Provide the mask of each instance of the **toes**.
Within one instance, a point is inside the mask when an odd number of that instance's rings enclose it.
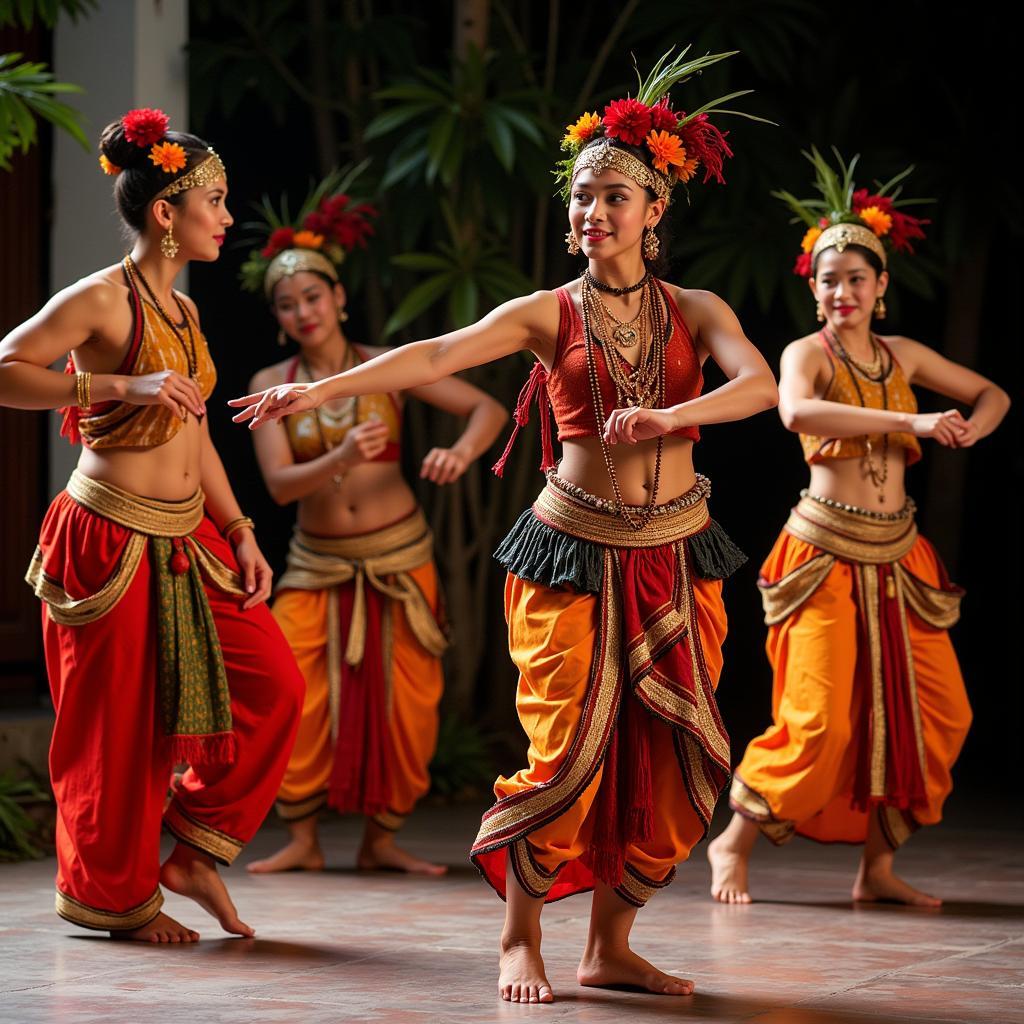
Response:
[[[542,985],[539,989],[539,1002],[544,1003],[551,1003],[553,1000],[553,993],[550,987],[546,985]]]
[[[520,985],[517,983],[512,985],[511,992],[511,1001],[516,1002],[520,1002],[520,996],[521,990]]]

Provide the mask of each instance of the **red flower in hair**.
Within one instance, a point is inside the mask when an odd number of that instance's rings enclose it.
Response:
[[[812,255],[809,253],[802,253],[798,256],[793,269],[794,274],[807,278],[811,276],[812,272]]]
[[[282,227],[273,231],[269,238],[268,243],[262,251],[262,255],[267,259],[271,259],[280,252],[292,247],[294,240],[295,233],[293,228],[289,227]]]
[[[125,114],[121,120],[127,141],[142,148],[147,148],[160,141],[166,133],[169,122],[167,115],[161,110],[148,108],[141,108],[132,110]]]
[[[894,250],[913,254],[914,250],[910,240],[921,240],[925,238],[923,226],[932,223],[927,219],[922,219],[894,210],[891,212],[892,224],[888,238]]]
[[[723,133],[709,121],[707,114],[700,114],[679,129],[679,133],[689,156],[695,158],[704,166],[705,172],[703,183],[707,183],[713,176],[719,184],[726,184],[722,172],[725,158],[734,156],[725,139],[727,133]]]
[[[617,138],[628,144],[636,146],[642,145],[652,126],[651,108],[633,98],[625,98],[613,102],[605,107],[603,120],[606,136],[613,138]]]
[[[854,213],[858,213],[862,210],[875,205],[882,213],[891,214],[893,201],[890,197],[869,194],[867,188],[857,190],[853,193],[852,200],[852,209]]]
[[[651,119],[652,131],[667,131],[671,133],[677,133],[678,115],[669,108],[667,96],[649,109]]]

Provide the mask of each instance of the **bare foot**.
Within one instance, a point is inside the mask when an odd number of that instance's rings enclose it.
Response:
[[[247,871],[254,873],[270,873],[294,870],[321,871],[325,866],[325,859],[319,844],[315,839],[312,843],[305,840],[293,839],[291,842],[270,857],[247,864]]]
[[[653,993],[680,996],[692,995],[695,987],[693,981],[679,978],[661,971],[627,947],[603,952],[586,951],[577,971],[577,979],[582,986],[597,987],[623,985],[640,988]]]
[[[219,921],[224,931],[246,937],[255,936],[255,930],[241,921],[212,859],[179,843],[161,868],[160,881],[168,889],[193,900]]]
[[[118,940],[145,942],[157,944],[169,944],[192,943],[198,941],[200,937],[198,932],[185,927],[167,915],[161,912],[151,921],[138,929],[123,931],[111,931],[111,937]]]
[[[726,842],[726,836],[723,834],[708,844],[707,854],[712,870],[711,894],[715,900],[723,903],[738,904],[748,904],[752,902],[749,892],[748,874],[749,854],[737,850]]]
[[[363,842],[357,858],[357,867],[362,870],[388,870],[432,876],[440,876],[446,874],[448,869],[446,865],[439,865],[416,857],[397,846],[390,834],[385,837]]]
[[[926,907],[941,907],[942,900],[914,888],[900,878],[890,869],[866,868],[862,861],[852,892],[853,901],[862,902],[895,902],[913,906]]]
[[[527,939],[503,939],[499,960],[500,967],[498,989],[502,999],[513,1002],[526,1003],[551,1003],[554,998],[551,986],[547,979],[538,941]]]

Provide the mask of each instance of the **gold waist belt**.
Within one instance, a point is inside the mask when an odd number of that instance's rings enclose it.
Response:
[[[598,509],[571,496],[549,482],[534,501],[533,512],[539,520],[560,531],[576,538],[609,547],[626,548],[645,548],[656,547],[675,542],[699,532],[707,526],[710,520],[706,497],[702,494],[697,500],[685,507],[654,516],[643,530],[635,530],[618,515]]]
[[[148,536],[183,537],[193,533],[203,520],[204,495],[201,489],[183,502],[169,502],[138,496],[108,483],[88,477],[75,469],[66,486],[67,493],[79,504],[91,511],[126,528]]]
[[[905,515],[894,518],[878,519],[862,513],[827,505],[809,496],[804,496],[792,510],[785,527],[788,533],[846,561],[868,564],[879,564],[897,561],[910,551],[917,539],[918,533],[912,510],[908,508]]]
[[[423,648],[434,656],[440,656],[447,647],[447,641],[421,591],[408,573],[431,560],[433,547],[432,534],[421,511],[417,509],[414,513],[397,523],[367,534],[333,538],[313,536],[296,527],[290,544],[286,570],[278,584],[278,589],[318,590],[335,587],[354,581],[355,595],[345,655],[346,662],[353,666],[361,663],[365,647],[367,623],[365,587],[367,583],[384,596],[402,602],[410,628]]]

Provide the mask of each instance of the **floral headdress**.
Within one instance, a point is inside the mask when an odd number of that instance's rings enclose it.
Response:
[[[148,152],[149,160],[166,174],[174,175],[186,168],[188,156],[185,149],[181,145],[165,138],[170,120],[162,110],[148,108],[137,108],[126,113],[120,120],[127,141]],[[191,188],[201,187],[226,177],[226,171],[222,161],[212,148],[208,148],[208,155],[185,174],[173,180],[159,192],[155,198],[166,198]],[[107,175],[115,176],[122,172],[122,168],[114,164],[104,155],[100,155],[99,162],[102,169]]]
[[[928,199],[901,199],[902,182],[914,169],[912,165],[886,183],[875,182],[876,192],[855,188],[853,173],[859,158],[857,153],[847,165],[838,151],[833,147],[839,170],[835,170],[815,147],[803,154],[815,168],[815,188],[822,195],[820,199],[798,199],[786,190],[775,191],[771,194],[786,203],[796,215],[792,223],[803,221],[807,226],[793,271],[799,276],[811,277],[816,257],[825,249],[833,246],[842,253],[849,244],[860,245],[875,253],[885,268],[889,251],[913,254],[912,241],[926,238],[922,227],[931,221],[905,214],[898,208],[932,201]]]
[[[638,96],[614,100],[605,107],[603,115],[585,112],[574,124],[568,125],[560,147],[570,156],[559,161],[554,172],[562,198],[568,205],[573,178],[586,166],[600,172],[612,166],[668,201],[675,185],[690,182],[702,166],[704,184],[712,178],[724,185],[723,168],[725,158],[733,155],[724,134],[708,119],[711,114],[733,114],[764,122],[762,118],[723,108],[719,105],[753,91],[744,89],[718,98],[689,113],[671,109],[669,89],[739,51],[708,55],[687,61],[688,46],[669,62],[672,50],[664,53],[644,80],[637,69]],[[615,143],[647,148],[654,170]]]
[[[354,248],[366,248],[368,238],[374,234],[373,220],[378,211],[367,203],[355,203],[345,191],[365,167],[365,163],[346,171],[334,171],[312,189],[294,219],[290,216],[286,198],[278,211],[265,195],[259,208],[264,219],[244,225],[256,233],[263,245],[253,250],[241,269],[240,277],[244,288],[255,293],[262,289],[269,300],[277,283],[283,278],[304,270],[319,272],[335,282],[339,281],[337,269]]]

